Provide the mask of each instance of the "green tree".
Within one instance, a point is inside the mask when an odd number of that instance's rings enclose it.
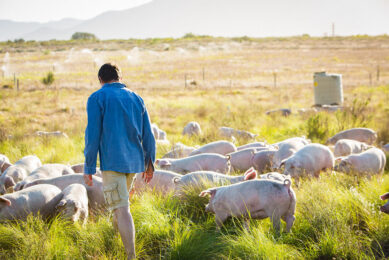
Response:
[[[42,78],[42,83],[47,86],[50,86],[55,80],[55,78],[53,72],[48,72],[46,76]]]
[[[94,34],[85,32],[76,32],[72,35],[71,39],[74,40],[96,40],[97,38]]]

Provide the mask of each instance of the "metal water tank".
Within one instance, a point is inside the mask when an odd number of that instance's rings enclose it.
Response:
[[[342,105],[343,103],[342,74],[328,74],[325,72],[316,72],[314,75],[314,91],[315,105]]]

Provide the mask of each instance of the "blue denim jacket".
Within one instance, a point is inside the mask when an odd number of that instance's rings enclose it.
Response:
[[[148,113],[142,98],[138,95],[130,90],[123,83],[110,83],[104,85],[90,96],[87,103],[88,124],[85,133],[85,147],[84,151],[85,159],[85,164],[84,173],[93,175],[96,171],[97,152],[99,152],[100,162],[100,167],[102,171],[115,171],[123,173],[136,173],[145,171],[145,166],[151,161],[153,164],[155,160],[155,140],[152,131]]]

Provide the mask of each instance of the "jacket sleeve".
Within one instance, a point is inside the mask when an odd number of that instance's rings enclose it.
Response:
[[[144,107],[143,115],[142,140],[142,145],[144,153],[145,165],[145,169],[146,171],[148,165],[150,162],[154,165],[156,154],[156,144],[154,136],[151,128],[151,124],[148,112],[145,106]]]
[[[88,118],[87,127],[85,131],[85,147],[84,151],[85,159],[84,174],[96,174],[96,165],[97,155],[99,147],[102,128],[102,112],[97,100],[93,95],[88,99],[87,106],[87,116]]]

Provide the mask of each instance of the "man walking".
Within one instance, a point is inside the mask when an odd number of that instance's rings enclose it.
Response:
[[[129,189],[136,173],[141,172],[144,179],[147,183],[153,178],[155,155],[155,142],[147,110],[141,97],[127,88],[124,84],[120,83],[121,77],[118,66],[107,63],[102,66],[97,74],[102,87],[90,96],[87,103],[88,124],[85,133],[85,148],[84,152],[85,158],[84,178],[87,185],[93,186],[92,175],[96,173],[96,167],[97,153],[99,153],[101,172],[102,170],[104,196],[109,209],[114,211],[114,224],[117,226],[129,260],[135,258],[135,232],[134,223],[129,208]]]

